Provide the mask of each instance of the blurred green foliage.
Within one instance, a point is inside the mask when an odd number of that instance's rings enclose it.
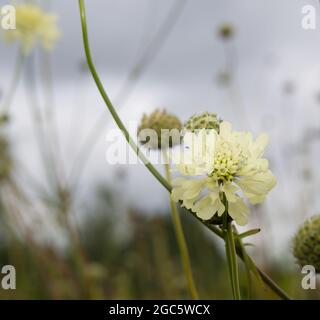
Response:
[[[187,291],[174,232],[169,212],[159,213],[140,212],[132,209],[128,212],[123,226],[119,225],[118,220],[123,221],[118,215],[115,204],[118,200],[108,189],[103,189],[98,192],[98,196],[86,207],[87,213],[79,229],[81,249],[85,268],[79,272],[72,246],[68,246],[63,250],[23,238],[14,232],[1,220],[0,266],[11,264],[15,266],[17,273],[17,289],[10,291],[0,289],[0,299],[81,299],[85,298],[108,299],[186,299],[190,298]],[[183,214],[182,218],[190,252],[194,276],[202,299],[232,299],[223,252],[219,242],[192,217]],[[300,285],[301,277],[299,273],[288,272],[284,265],[260,266],[268,273],[296,299],[317,298],[319,291],[303,291]],[[254,280],[253,291],[249,296],[245,270],[241,268],[241,282],[244,298],[269,299],[276,299],[275,295],[266,288],[261,288]]]

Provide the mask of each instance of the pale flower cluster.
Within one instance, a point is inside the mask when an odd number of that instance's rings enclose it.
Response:
[[[15,6],[16,12],[16,29],[8,30],[4,32],[5,39],[10,42],[19,41],[21,45],[22,51],[26,54],[30,53],[34,46],[39,43],[44,49],[49,50],[53,49],[53,47],[60,34],[57,25],[57,17],[54,15],[45,13],[38,5],[26,3],[27,4],[20,4]]]
[[[221,216],[225,212],[227,204],[228,213],[240,226],[248,223],[249,209],[242,198],[246,197],[251,204],[257,204],[263,202],[267,194],[276,185],[276,179],[269,169],[268,161],[262,157],[268,141],[267,136],[263,134],[254,140],[251,133],[233,131],[230,122],[221,122],[219,133],[215,130],[202,129],[195,133],[188,132],[184,138],[184,147],[174,159],[175,167],[183,177],[176,178],[173,182],[172,198],[197,214],[202,220],[210,220],[214,215]]]

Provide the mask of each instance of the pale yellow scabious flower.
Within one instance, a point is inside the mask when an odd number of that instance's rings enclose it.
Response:
[[[8,42],[19,41],[21,44],[22,51],[26,54],[30,53],[34,46],[38,43],[46,50],[52,50],[55,43],[59,37],[60,33],[57,27],[57,19],[56,15],[46,13],[38,6],[34,4],[21,4],[15,6],[16,12],[16,29],[8,30],[5,31],[5,37]]]
[[[203,129],[196,133],[188,132],[184,139],[185,149],[181,150],[173,159],[176,168],[183,177],[176,178],[173,182],[172,197],[174,201],[181,202],[183,206],[194,211],[202,220],[210,220],[214,215],[221,216],[225,211],[225,205],[223,201],[224,194],[228,204],[228,214],[240,225],[248,224],[249,210],[242,197],[245,196],[251,204],[257,204],[263,202],[267,194],[276,185],[276,180],[269,168],[268,161],[262,157],[269,138],[265,135],[260,135],[255,141],[250,133],[233,131],[230,122],[221,122],[219,131]]]

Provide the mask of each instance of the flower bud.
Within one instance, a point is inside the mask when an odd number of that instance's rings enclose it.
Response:
[[[233,25],[228,24],[224,24],[220,26],[219,30],[219,34],[222,39],[229,39],[233,36],[234,32],[234,30],[232,26]]]
[[[8,123],[9,121],[9,115],[4,113],[2,114],[0,114],[0,126]]]
[[[184,128],[188,131],[194,132],[195,130],[206,129],[213,129],[217,131],[219,134],[221,120],[217,119],[217,114],[213,113],[206,112],[199,115],[195,115],[193,116],[185,123]]]
[[[162,147],[166,148],[168,147],[172,147],[180,142],[180,132],[182,125],[179,119],[174,115],[169,113],[165,110],[161,110],[157,109],[149,115],[144,114],[141,120],[141,122],[137,130],[139,142],[143,145],[147,143],[149,148],[154,149],[159,149]],[[148,135],[148,130],[152,131],[153,135]],[[175,132],[169,132],[175,129]]]
[[[295,236],[293,240],[293,253],[295,257],[298,264],[302,267],[306,265],[313,265],[317,273],[320,273],[320,214],[305,221],[303,225],[299,230]]]

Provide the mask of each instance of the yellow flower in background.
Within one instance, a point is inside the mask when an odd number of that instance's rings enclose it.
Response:
[[[44,49],[48,50],[52,49],[60,34],[56,24],[57,18],[55,15],[46,13],[38,6],[34,4],[21,4],[15,6],[16,10],[16,29],[4,31],[6,40],[10,42],[16,41],[20,41],[23,52],[26,54],[30,53],[34,46],[39,43]]]
[[[268,161],[262,158],[268,139],[266,135],[260,135],[255,141],[250,133],[233,131],[230,122],[221,122],[219,131],[202,129],[195,133],[187,132],[184,141],[185,148],[173,160],[177,169],[183,177],[176,178],[173,182],[172,196],[174,201],[181,201],[182,205],[196,213],[202,220],[209,220],[215,215],[221,216],[225,211],[225,205],[227,201],[229,215],[240,225],[244,225],[248,223],[249,209],[240,195],[245,196],[251,204],[257,204],[263,202],[268,192],[275,186],[276,180],[269,168]]]

